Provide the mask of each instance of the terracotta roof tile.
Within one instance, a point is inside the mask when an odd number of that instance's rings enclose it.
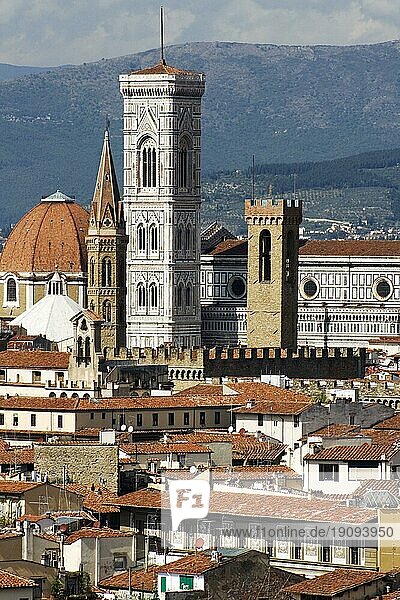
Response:
[[[6,451],[0,451],[0,464],[5,465],[11,464],[24,465],[34,464],[34,449],[11,449]]]
[[[99,583],[100,587],[107,589],[129,589],[129,587],[133,590],[147,591],[151,592],[157,589],[157,573],[160,569],[160,567],[151,566],[147,571],[145,569],[133,570],[130,573],[127,571],[102,580]]]
[[[303,403],[299,402],[286,402],[282,403],[278,401],[258,401],[252,406],[246,406],[246,405],[233,409],[236,414],[262,414],[266,415],[270,414],[287,415],[297,415],[301,413],[312,406],[312,402]]]
[[[306,460],[319,462],[320,461],[329,461],[333,460],[338,461],[381,461],[384,454],[386,459],[390,458],[399,451],[395,446],[391,445],[372,444],[366,443],[359,446],[336,446],[323,449],[315,454],[308,454],[303,458]]]
[[[118,495],[106,488],[98,486],[96,490],[92,490],[91,487],[83,484],[75,483],[67,485],[67,489],[80,495],[83,496],[82,503],[83,507],[95,513],[103,514],[112,513],[118,513],[120,509],[116,506],[112,506],[112,502],[118,500]]]
[[[0,352],[0,368],[38,368],[61,369],[65,370],[68,369],[70,355],[69,353],[49,351],[34,350],[30,351],[23,351],[12,350]]]
[[[5,570],[0,570],[0,589],[20,588],[24,588],[35,587],[36,585],[34,581],[12,574]]]
[[[204,573],[209,570],[217,567],[219,564],[212,560],[210,555],[200,551],[199,553],[187,555],[160,568],[159,573],[178,574],[191,574],[195,575]]]
[[[135,444],[121,444],[120,449],[128,454],[136,455],[137,454],[156,454],[179,453],[211,453],[212,451],[208,447],[196,443],[188,442],[165,443],[161,442],[142,442]]]
[[[121,531],[108,528],[83,528],[76,531],[69,535],[65,540],[65,544],[69,545],[80,539],[112,538],[131,538],[135,535],[134,533],[122,532]]]
[[[351,437],[359,435],[360,431],[360,427],[359,426],[344,424],[330,424],[310,433],[308,437],[312,436],[321,437],[344,437],[351,436]]]
[[[304,581],[285,588],[285,591],[297,594],[303,594],[328,597],[365,584],[378,579],[382,579],[386,577],[386,573],[379,573],[375,571],[362,571],[347,569],[337,569],[333,571]]]
[[[197,73],[173,67],[166,64],[161,61],[154,66],[132,71],[131,70],[130,74],[141,75],[157,75],[161,74],[162,75],[166,74],[171,75],[169,74],[176,75],[196,75]]]
[[[79,400],[75,398],[50,398],[14,396],[8,398],[0,397],[0,409],[21,409],[39,411],[44,410],[67,411],[72,411],[78,407]],[[35,431],[30,431],[30,433],[35,434],[40,433]],[[52,432],[46,431],[48,432],[42,432],[48,434]]]
[[[248,244],[247,240],[242,239],[238,240],[230,239],[221,242],[213,249],[206,254],[216,256],[214,255],[233,256],[241,256],[246,257],[248,252]]]
[[[396,257],[400,255],[400,240],[312,240],[306,242],[299,250],[300,256],[368,256],[372,257],[379,256]]]
[[[52,201],[54,202],[41,202],[24,215],[11,232],[6,242],[0,257],[0,272],[52,272],[58,269],[66,273],[71,272],[87,272],[87,254],[85,242],[88,226],[88,214],[83,207],[72,202]]]
[[[349,508],[329,500],[316,498],[309,499],[301,496],[287,495],[250,494],[242,493],[213,491],[211,495],[210,513],[237,515],[249,517],[263,517],[275,519],[305,520],[315,522],[363,523],[376,519],[377,515],[376,511],[372,509],[357,508],[353,507]],[[161,494],[158,490],[148,488],[120,496],[118,505],[124,506],[146,508],[161,508],[161,502],[165,508],[169,505],[168,493]]]
[[[161,495],[159,491],[151,488],[147,488],[137,491],[128,493],[119,497],[116,504],[119,506],[127,506],[147,508],[161,508]]]
[[[40,483],[22,481],[0,480],[0,494],[22,494],[33,489],[43,484]]]
[[[374,429],[383,429],[400,430],[400,413],[398,413],[393,416],[382,421],[374,426]]]

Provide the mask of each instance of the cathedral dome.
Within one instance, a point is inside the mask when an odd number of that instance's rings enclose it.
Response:
[[[87,271],[87,253],[85,239],[87,233],[89,216],[86,210],[71,198],[58,191],[50,196],[43,198],[41,202],[24,215],[10,233],[0,257],[0,272],[52,272],[56,270],[75,273]]]

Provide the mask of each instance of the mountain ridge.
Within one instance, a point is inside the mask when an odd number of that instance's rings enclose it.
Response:
[[[203,173],[247,167],[254,152],[258,163],[298,162],[330,159],[360,152],[400,146],[400,79],[398,74],[400,41],[394,40],[372,45],[348,46],[297,46],[224,42],[198,42],[166,47],[167,62],[173,65],[206,73],[207,89],[204,97],[203,140]],[[3,222],[14,221],[43,196],[58,188],[75,195],[85,204],[89,204],[94,184],[106,117],[112,119],[111,136],[117,171],[121,175],[122,141],[122,101],[118,87],[118,73],[158,63],[159,49],[153,49],[141,53],[75,65],[57,67],[49,71],[27,75],[14,80],[0,81],[0,173]]]

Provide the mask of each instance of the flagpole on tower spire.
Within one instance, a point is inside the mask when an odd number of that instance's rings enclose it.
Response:
[[[160,8],[160,63],[164,65],[166,64],[164,56],[164,12],[163,5],[161,5]]]

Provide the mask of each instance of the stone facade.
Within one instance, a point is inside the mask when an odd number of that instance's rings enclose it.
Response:
[[[126,346],[126,295],[125,270],[127,238],[125,234],[125,226],[117,181],[110,148],[108,131],[106,131],[97,179],[90,214],[88,235],[86,239],[88,254],[88,305],[90,310],[102,317],[101,332],[101,349],[104,354],[109,349],[117,349]]]
[[[201,99],[205,87],[203,75],[179,70],[160,62],[156,67],[120,75],[120,89],[124,99],[124,204],[129,240],[127,256],[127,346],[156,347],[166,344],[185,346],[200,346],[201,322],[199,294],[200,268],[200,167]]]
[[[50,482],[63,483],[64,471],[69,483],[80,483],[88,485],[100,483],[112,491],[118,492],[118,447],[98,444],[80,444],[76,442],[70,445],[60,443],[34,444],[34,470],[43,475],[47,474]]]
[[[247,345],[253,348],[258,347],[297,348],[297,287],[299,228],[302,217],[301,201],[294,199],[293,200],[266,198],[252,201],[247,200],[245,206],[245,217],[248,228],[248,268],[247,291]]]

